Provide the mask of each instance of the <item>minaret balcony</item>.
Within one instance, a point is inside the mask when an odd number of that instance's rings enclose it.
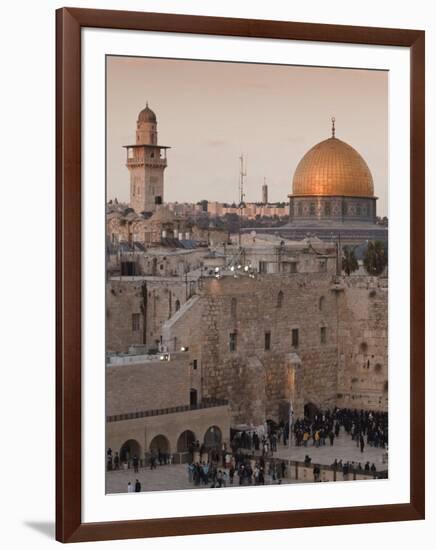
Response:
[[[167,167],[167,158],[148,158],[128,158],[126,164],[128,166],[137,166],[146,165],[152,167]]]

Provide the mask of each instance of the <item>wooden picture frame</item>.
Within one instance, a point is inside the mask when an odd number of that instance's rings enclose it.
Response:
[[[425,483],[424,302],[425,247],[424,222],[424,75],[425,36],[423,31],[399,29],[377,28],[164,14],[68,8],[61,8],[56,13],[56,227],[57,234],[56,287],[57,396],[56,419],[56,540],[63,542],[71,542],[212,533],[423,519],[425,511]],[[410,463],[410,502],[400,504],[288,511],[91,523],[82,523],[81,426],[81,179],[81,29],[86,27],[216,35],[234,37],[248,37],[391,46],[410,48],[411,138],[410,148],[411,186],[411,324]]]

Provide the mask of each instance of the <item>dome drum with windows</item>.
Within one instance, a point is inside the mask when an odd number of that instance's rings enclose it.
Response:
[[[290,200],[290,221],[350,221],[374,223],[376,216],[376,200],[372,175],[363,157],[350,145],[336,137],[335,124],[336,119],[332,118],[332,133],[331,137],[317,144],[308,151],[299,162],[295,171],[292,183],[292,192],[289,196]]]

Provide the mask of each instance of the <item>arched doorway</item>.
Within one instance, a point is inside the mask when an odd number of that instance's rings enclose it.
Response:
[[[304,416],[309,419],[313,421],[314,417],[320,414],[320,410],[314,403],[310,402],[309,402],[304,405]]]
[[[130,439],[125,442],[121,447],[120,452],[120,460],[123,462],[127,462],[131,459],[136,455],[140,460],[141,456],[141,449],[140,445],[136,440]]]
[[[207,449],[219,449],[221,446],[222,438],[222,434],[220,428],[216,426],[210,426],[206,432],[204,438],[204,444]]]
[[[165,453],[168,453],[170,450],[170,445],[168,440],[164,435],[160,434],[160,435],[155,436],[150,443],[150,451]]]
[[[185,430],[179,437],[177,441],[177,452],[186,452],[190,450],[195,441],[195,434],[190,430]]]

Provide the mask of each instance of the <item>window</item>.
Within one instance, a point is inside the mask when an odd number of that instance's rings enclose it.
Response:
[[[265,332],[264,339],[264,347],[265,351],[270,351],[271,347],[271,332],[267,331],[269,332]]]
[[[237,313],[237,299],[233,297],[231,300],[231,312],[230,310],[231,317],[232,319],[236,319]]]
[[[330,202],[326,202],[324,206],[324,212],[325,216],[330,216],[331,214],[331,206]]]
[[[190,406],[192,407],[196,407],[197,405],[197,390],[193,388],[191,388],[190,391]]]
[[[310,217],[311,216],[315,216],[316,210],[315,203],[310,203],[309,210]]]
[[[139,331],[140,329],[140,315],[139,313],[135,313],[133,314],[132,315],[132,331]]]
[[[347,215],[348,211],[348,206],[346,202],[343,202],[342,205],[342,215],[345,216]]]
[[[175,310],[176,312],[179,311],[180,307],[180,301],[178,300],[176,300],[175,305]]]
[[[319,299],[319,311],[322,311],[324,307],[325,299],[324,295],[323,297],[322,295]]]
[[[292,329],[292,345],[294,348],[298,347],[299,343],[299,329],[295,328],[296,329]]]
[[[297,273],[297,262],[291,262],[290,265],[290,272],[293,273]]]
[[[230,333],[229,340],[229,351],[231,352],[235,352],[237,348],[237,334],[235,333]]]
[[[325,344],[326,342],[326,327],[321,327],[320,330],[320,340],[321,344]]]
[[[122,261],[121,264],[121,275],[124,276],[134,276],[136,273],[136,266],[135,262],[129,261]]]
[[[193,370],[197,370],[198,364],[197,359],[194,359],[193,362]]]
[[[284,295],[282,291],[279,291],[277,298],[277,307],[280,308],[282,307],[283,303],[283,301]]]

